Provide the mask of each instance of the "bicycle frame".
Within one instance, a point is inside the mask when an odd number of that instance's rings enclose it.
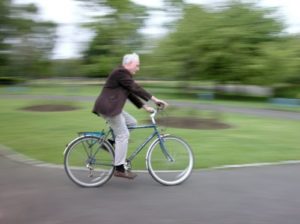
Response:
[[[126,159],[129,164],[143,149],[156,135],[159,140],[159,143],[161,147],[162,151],[165,156],[169,161],[173,162],[174,160],[170,155],[163,142],[163,139],[157,127],[156,122],[154,118],[157,112],[156,110],[155,112],[150,115],[151,116],[152,124],[147,125],[131,126],[128,127],[129,130],[142,129],[148,129],[152,127],[153,131],[144,142],[139,145],[131,154],[127,159]],[[99,137],[100,141],[102,141],[109,138],[107,137],[111,135],[114,140],[116,138],[115,137],[112,129],[110,127],[109,129],[106,133],[103,129],[101,132],[80,132],[79,135],[94,136]],[[95,152],[94,156],[98,152]]]
[[[131,126],[128,127],[129,130],[142,129],[147,129],[152,128],[153,130],[153,131],[146,139],[143,143],[142,143],[131,153],[127,159],[126,159],[128,163],[132,163],[131,162],[143,149],[156,135],[159,140],[160,144],[160,145],[162,149],[163,153],[169,161],[174,161],[174,160],[169,154],[164,144],[163,145],[163,140],[155,122],[154,117],[151,116],[152,120],[152,124],[147,125]],[[105,135],[105,138],[111,134],[113,137],[114,138],[113,130],[110,128],[109,132]]]
[[[128,162],[131,162],[142,150],[152,139],[156,136],[161,140],[159,131],[158,130],[156,125],[154,124],[150,125],[148,125],[136,126],[128,127],[129,130],[141,129],[145,129],[152,128],[154,129],[152,133],[153,134],[150,134],[146,140],[137,147],[135,151],[131,153],[131,154],[127,159]]]

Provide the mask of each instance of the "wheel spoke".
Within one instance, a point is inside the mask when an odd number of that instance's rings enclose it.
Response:
[[[114,168],[113,164],[114,158],[114,153],[107,142],[101,140],[97,137],[93,136],[83,136],[73,141],[68,147],[66,151],[65,156],[64,163],[66,172],[70,179],[77,184],[81,186],[88,187],[94,187],[99,186],[103,184],[110,179],[113,173]]]
[[[148,152],[147,157],[147,165],[149,172],[155,180],[162,184],[167,185],[176,185],[181,183],[187,179],[190,175],[193,167],[193,154],[191,149],[185,141],[177,137],[171,136],[164,136],[162,141],[158,139],[152,144]]]

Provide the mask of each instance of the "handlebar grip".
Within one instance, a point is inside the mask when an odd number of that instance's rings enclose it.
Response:
[[[157,105],[157,109],[161,109],[160,110],[164,109],[165,105],[162,103],[158,103]]]

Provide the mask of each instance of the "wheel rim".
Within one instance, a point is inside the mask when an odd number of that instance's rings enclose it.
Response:
[[[84,137],[80,139],[70,146],[65,156],[65,169],[68,175],[72,181],[81,186],[88,187],[92,187],[99,186],[103,184],[111,178],[114,169],[113,164],[114,157],[113,152],[105,142],[100,146],[98,138],[90,136],[91,137]]]
[[[168,158],[161,149],[160,145],[158,140],[154,143],[149,151],[149,154],[147,158],[147,166],[149,171],[153,178],[162,184],[167,185],[176,185],[181,183],[186,180],[189,176],[192,170],[193,166],[193,155],[191,150],[187,144],[182,140],[176,137],[164,137],[164,143],[167,149],[168,153],[172,157]],[[173,159],[173,161],[170,160]]]

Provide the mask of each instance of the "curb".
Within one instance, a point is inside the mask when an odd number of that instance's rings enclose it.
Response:
[[[19,153],[8,147],[0,144],[0,156],[2,156],[16,162],[24,163],[25,164],[34,166],[38,167],[57,168],[64,168],[63,165],[58,165],[49,163],[45,163],[45,162],[33,159],[23,154]]]

